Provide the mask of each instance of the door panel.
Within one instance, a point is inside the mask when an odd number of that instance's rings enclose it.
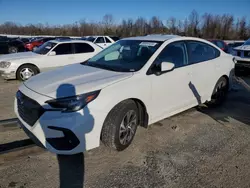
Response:
[[[218,50],[211,46],[205,43],[194,41],[187,41],[188,57],[190,66],[192,69],[190,76],[191,76],[191,81],[190,85],[192,89],[194,95],[192,100],[196,105],[199,104],[203,103],[211,97],[211,94],[214,87],[216,83],[218,78],[216,69],[217,70],[220,66],[219,58],[218,57],[220,52]]]
[[[87,60],[97,53],[97,50],[96,50],[90,45],[86,43],[74,43],[74,52],[75,62],[78,63],[83,62]]]
[[[153,65],[149,68],[154,72],[160,71],[160,67],[162,62],[170,62],[175,64],[175,70],[159,75],[161,76],[157,76],[151,73],[150,78],[152,86],[152,103],[151,105],[153,110],[151,111],[153,121],[157,121],[174,114],[180,112],[189,108],[193,105],[191,101],[193,94],[189,87],[190,79],[191,67],[187,66],[187,62],[186,47],[184,42],[174,42],[166,46],[157,58]]]

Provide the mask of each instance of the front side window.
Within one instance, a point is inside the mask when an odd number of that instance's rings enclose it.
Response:
[[[98,37],[95,42],[96,43],[105,43],[104,38],[102,37]]]
[[[200,62],[211,60],[217,58],[220,54],[219,50],[205,43],[196,41],[187,41],[188,56],[189,64],[199,63]]]
[[[43,44],[34,50],[33,52],[39,54],[44,55],[48,53],[57,43],[49,42],[47,42]]]
[[[52,50],[56,52],[56,55],[61,55],[72,54],[72,50],[71,43],[62,43],[64,44],[60,44],[54,48],[56,49]]]
[[[151,56],[152,56],[162,43],[162,42],[143,41],[139,40],[121,40],[116,43],[110,46],[99,53],[90,59],[85,63],[82,65],[85,65],[104,69],[113,71],[124,72],[134,72],[139,70],[144,66]]]
[[[85,53],[94,52],[94,48],[88,44],[86,43],[74,43],[75,49],[75,53]]]
[[[167,62],[172,63],[176,66],[174,67],[177,68],[187,65],[186,49],[185,44],[184,42],[175,42],[168,44],[162,51],[156,59],[155,64],[158,68],[162,62]]]

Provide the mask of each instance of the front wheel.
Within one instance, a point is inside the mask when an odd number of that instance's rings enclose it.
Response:
[[[17,53],[18,52],[18,48],[14,46],[10,46],[8,49],[8,52],[11,53]]]
[[[23,81],[27,80],[31,77],[37,74],[38,72],[36,68],[37,67],[35,67],[31,65],[24,65],[20,67],[17,72],[17,79],[21,81]]]
[[[137,106],[135,102],[131,100],[127,100],[120,103],[114,107],[108,115],[104,123],[101,136],[101,139],[104,144],[105,145],[111,148],[121,151],[127,148],[131,143],[135,135],[139,121],[138,110]]]
[[[211,99],[211,101],[209,103],[210,105],[215,106],[220,105],[225,101],[228,91],[228,84],[229,84],[226,78],[222,77],[221,77],[216,84],[216,85],[213,92]]]

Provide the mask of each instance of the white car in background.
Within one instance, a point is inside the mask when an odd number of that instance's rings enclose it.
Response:
[[[120,40],[96,55],[84,63],[72,65],[38,75],[28,80],[21,85],[15,99],[15,112],[25,132],[38,144],[57,154],[73,154],[82,152],[100,146],[100,139],[107,146],[120,151],[128,147],[134,138],[138,126],[146,127],[151,124],[205,102],[215,105],[223,102],[230,87],[232,71],[235,64],[231,55],[225,53],[212,43],[198,38],[163,35],[161,36],[149,36],[128,38]]]
[[[0,56],[0,75],[5,79],[18,79],[23,81],[28,79],[32,76],[45,71],[50,70],[67,65],[83,62],[87,60],[102,50],[102,48],[89,41],[77,40],[52,40],[45,43],[33,51],[31,52],[24,52],[13,54],[4,55]]]
[[[119,37],[111,36],[88,36],[84,38],[86,39],[84,40],[90,41],[94,43],[103,48],[105,48],[109,46],[119,40]]]

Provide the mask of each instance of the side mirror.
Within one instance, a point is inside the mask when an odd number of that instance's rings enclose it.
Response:
[[[50,56],[55,56],[56,54],[56,52],[54,51],[52,51],[47,54]]]
[[[163,73],[168,72],[173,70],[175,66],[173,63],[167,62],[162,62],[161,65],[161,72]]]

